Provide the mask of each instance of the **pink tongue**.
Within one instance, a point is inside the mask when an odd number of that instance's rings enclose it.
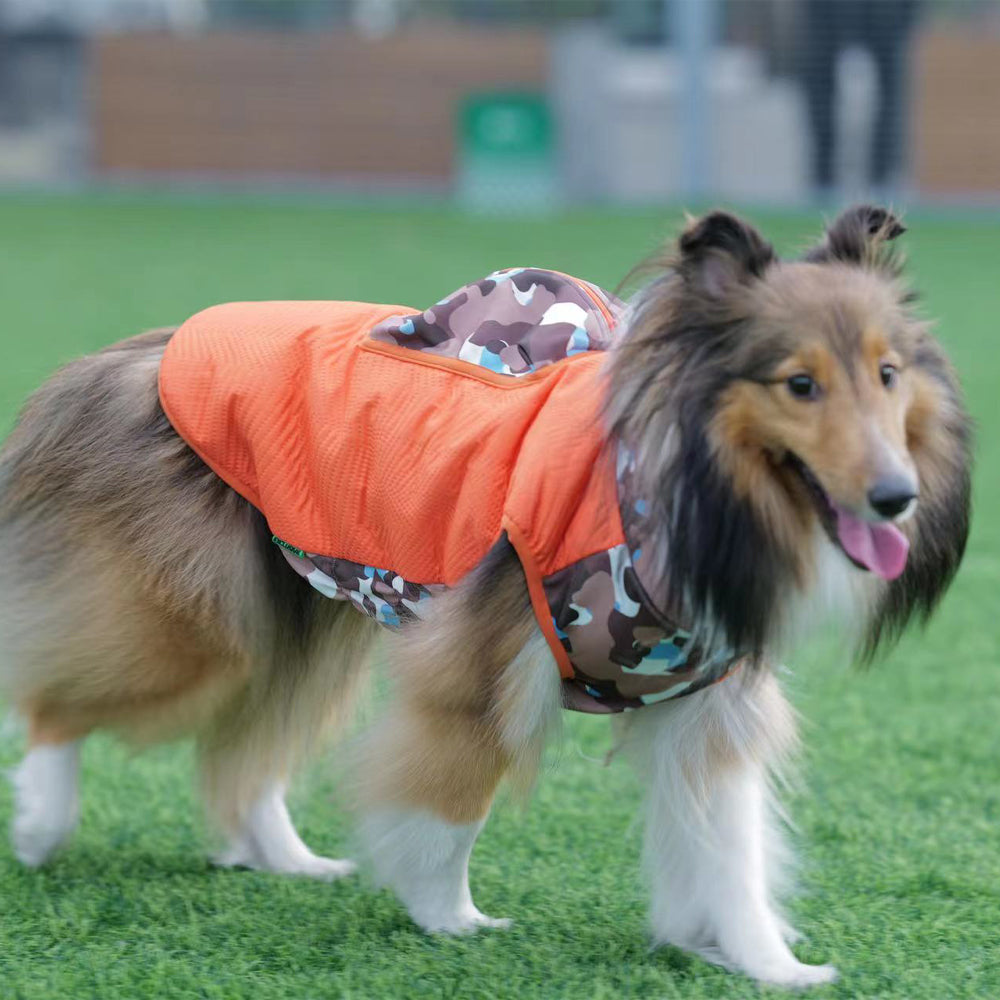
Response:
[[[899,576],[904,570],[908,556],[909,542],[905,535],[894,525],[889,523],[872,523],[861,519],[838,506],[834,505],[837,518],[837,533],[844,550],[855,560],[884,579],[891,580]]]

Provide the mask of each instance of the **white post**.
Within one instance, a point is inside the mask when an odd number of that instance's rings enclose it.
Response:
[[[708,87],[709,66],[717,21],[717,0],[665,0],[664,12],[666,31],[679,60],[682,73],[681,108],[681,190],[685,198],[697,199],[711,193],[712,175],[710,156],[711,114]]]

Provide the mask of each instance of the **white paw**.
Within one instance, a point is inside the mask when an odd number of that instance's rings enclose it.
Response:
[[[837,969],[831,965],[809,965],[795,961],[796,962],[784,962],[770,966],[764,966],[758,969],[744,969],[747,974],[762,982],[791,989],[801,989],[833,982],[838,978]]]
[[[357,865],[349,859],[334,859],[311,854],[307,857],[270,869],[278,873],[300,876],[323,880],[332,881],[351,875],[357,870]]]
[[[768,960],[738,960],[731,957],[717,945],[694,944],[673,940],[672,943],[732,972],[742,973],[760,982],[792,989],[800,989],[835,981],[839,975],[833,965],[810,965],[800,962],[789,952],[785,955],[777,955]]]
[[[213,864],[220,867],[235,867],[281,874],[299,876],[331,881],[353,874],[357,867],[353,861],[345,859],[334,859],[315,855],[310,852],[298,853],[293,857],[285,858],[268,862],[258,851],[244,841],[237,840],[211,858]]]
[[[473,906],[458,913],[428,915],[421,919],[414,917],[415,921],[428,933],[457,935],[469,935],[481,929],[507,929],[513,924],[509,918],[493,918],[481,912]]]
[[[44,815],[34,815],[30,813],[19,813],[12,823],[11,834],[12,845],[16,857],[25,865],[32,868],[39,867],[49,860],[72,832],[73,824],[63,825],[48,825]]]
[[[235,867],[251,869],[256,869],[258,865],[253,849],[242,840],[234,840],[225,848],[210,856],[210,863],[216,866],[228,868]]]
[[[473,929],[481,928],[505,930],[512,926],[512,920],[509,918],[493,918],[476,910],[473,919]]]
[[[782,939],[788,944],[795,944],[805,941],[805,935],[794,927],[783,921],[780,928]]]
[[[38,867],[45,863],[69,837],[75,828],[78,817],[78,805],[74,793],[65,798],[60,788],[43,793],[29,784],[30,776],[23,768],[12,776],[16,794],[15,814],[11,826],[12,847],[17,858],[28,867]]]

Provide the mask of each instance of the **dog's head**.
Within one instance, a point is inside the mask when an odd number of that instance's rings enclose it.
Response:
[[[913,612],[929,613],[958,566],[969,526],[969,430],[954,374],[925,323],[916,316],[892,243],[905,229],[895,217],[881,209],[863,205],[845,212],[801,260],[783,261],[751,225],[718,211],[688,225],[663,271],[637,299],[633,320],[615,354],[611,408],[615,428],[639,454],[647,491],[668,528],[667,583],[723,622],[731,641],[763,648],[785,585],[808,587],[817,570],[815,538],[825,535],[855,572],[882,579],[868,637],[869,649],[901,629]],[[661,445],[673,441],[670,456]]]

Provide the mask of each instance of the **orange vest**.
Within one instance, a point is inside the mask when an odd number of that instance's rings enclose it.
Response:
[[[422,313],[405,307],[349,302],[275,302],[226,304],[207,309],[184,323],[168,344],[160,371],[160,399],[176,431],[215,473],[262,512],[293,568],[328,596],[351,600],[368,614],[393,627],[422,614],[421,602],[466,577],[505,532],[523,565],[535,614],[567,684],[567,704],[593,711],[615,711],[701,687],[722,675],[726,663],[697,663],[683,650],[686,634],[663,619],[624,574],[632,570],[618,503],[617,448],[609,441],[602,420],[604,354],[622,304],[596,287],[561,274],[537,269],[511,269],[466,286]],[[607,623],[623,604],[643,606],[647,617],[625,614],[627,633]],[[654,647],[674,650],[656,671],[642,662]]]

